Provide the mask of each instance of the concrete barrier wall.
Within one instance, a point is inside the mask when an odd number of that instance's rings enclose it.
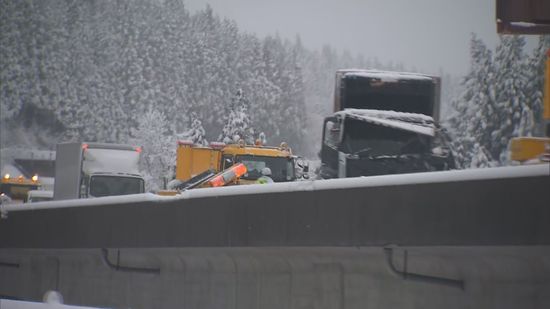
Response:
[[[353,188],[227,196],[212,196],[163,202],[147,201],[124,204],[9,212],[7,219],[0,220],[0,248],[101,248],[105,247],[130,248],[146,247],[287,246],[374,246],[389,244],[410,245],[550,245],[550,205],[549,200],[550,176],[513,178]]]
[[[391,271],[383,248],[374,247],[346,248],[339,247],[323,248],[295,248],[262,248],[110,249],[107,254],[108,262],[100,249],[0,249],[0,260],[16,263],[18,267],[0,266],[0,295],[38,302],[47,290],[57,290],[63,295],[66,304],[116,308],[229,308],[237,309],[260,308],[325,308],[330,309],[349,308],[550,308],[550,247],[396,247],[391,261],[399,272],[406,269],[408,275],[402,278]],[[463,286],[445,284],[437,278],[461,281]],[[435,280],[418,280],[415,275],[429,276]],[[405,249],[407,254],[405,267]]]
[[[162,202],[146,201],[109,205],[13,211],[0,221],[0,296],[25,300],[39,300],[47,290],[60,290],[68,304],[118,308],[442,308],[550,308],[550,207],[548,200],[549,176],[394,185],[226,196],[211,196]]]

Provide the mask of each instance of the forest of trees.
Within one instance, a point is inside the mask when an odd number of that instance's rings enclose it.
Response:
[[[303,138],[307,126],[315,122],[310,115],[326,115],[330,110],[335,69],[350,66],[383,68],[380,63],[353,56],[349,52],[340,53],[328,46],[319,51],[309,51],[303,47],[298,37],[291,41],[275,35],[262,38],[240,31],[234,21],[220,18],[209,7],[192,14],[186,9],[184,1],[173,0],[159,1],[96,1],[56,0],[40,1],[25,0],[21,1],[2,1],[0,9],[1,36],[0,41],[2,122],[17,120],[15,126],[21,123],[21,117],[31,117],[38,112],[52,115],[49,123],[52,137],[37,141],[42,144],[70,140],[82,140],[124,143],[130,139],[132,130],[137,128],[139,116],[147,112],[151,106],[165,116],[169,127],[165,134],[172,136],[183,133],[192,126],[191,114],[202,123],[206,140],[213,141],[223,132],[236,92],[241,91],[247,99],[250,124],[256,133],[264,132],[270,145],[288,141],[297,151],[314,152]],[[3,145],[21,141],[3,139]],[[27,128],[33,120],[25,119]]]
[[[157,180],[171,168],[177,139],[190,139],[197,143],[243,138],[249,141],[260,138],[272,146],[287,141],[295,152],[314,159],[319,151],[322,119],[331,112],[335,70],[352,67],[404,71],[403,64],[386,64],[328,46],[316,51],[305,48],[298,36],[291,40],[274,35],[263,37],[241,31],[234,21],[221,18],[209,7],[193,13],[187,10],[183,0],[86,1],[72,0],[0,1],[0,147],[22,146],[51,149],[60,141],[76,141],[134,143],[144,146],[144,168],[151,177]],[[502,154],[511,136],[536,134],[540,110],[543,51],[549,40],[543,40],[533,55],[525,55],[523,37],[504,37],[494,54],[475,36],[472,40],[472,68],[461,84],[464,92],[452,102],[456,115],[448,120],[448,124],[456,139],[454,144],[461,166],[470,167],[503,164]],[[457,91],[443,87],[443,98],[447,99]],[[444,87],[452,77],[442,72]]]
[[[249,140],[261,137],[272,146],[286,140],[296,153],[314,157],[319,149],[322,117],[330,113],[335,69],[357,67],[403,70],[401,65],[383,65],[376,60],[341,52],[327,45],[320,52],[303,48],[299,36],[291,40],[274,35],[261,38],[239,30],[234,21],[218,17],[210,7],[190,14],[182,0],[151,1],[145,0],[98,1],[62,0],[0,1],[0,93],[1,147],[21,146],[51,149],[59,142],[76,140],[123,143],[132,142],[143,143],[146,154],[150,137],[135,135],[156,134],[157,139],[166,139],[174,150],[177,138],[192,139],[196,142],[214,141],[225,138],[235,115],[242,118],[244,109]],[[162,132],[152,132],[140,127],[149,122],[163,122]],[[236,100],[247,101],[241,111],[232,111]]]
[[[480,39],[472,35],[470,52],[471,56],[471,68],[462,81],[463,93],[451,103],[456,113],[449,120],[449,126],[454,135],[453,146],[459,165],[464,168],[488,167],[508,164],[508,145],[511,138],[521,136],[543,136],[542,107],[545,54],[550,47],[550,36],[541,36],[537,46],[530,55],[525,50],[525,38],[520,36],[501,36],[499,44],[493,53]]]

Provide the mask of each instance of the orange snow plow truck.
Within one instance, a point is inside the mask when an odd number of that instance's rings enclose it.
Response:
[[[179,189],[192,187],[212,186],[205,180],[240,164],[244,165],[245,169],[239,167],[237,171],[245,171],[227,184],[247,184],[256,183],[257,179],[262,176],[261,171],[267,167],[271,170],[271,178],[276,182],[285,182],[294,181],[300,178],[307,178],[308,166],[300,157],[293,155],[291,150],[285,142],[278,147],[263,146],[259,143],[252,145],[247,145],[242,141],[237,144],[212,143],[208,146],[196,145],[188,141],[179,141],[176,156],[176,180],[180,182],[175,187]]]

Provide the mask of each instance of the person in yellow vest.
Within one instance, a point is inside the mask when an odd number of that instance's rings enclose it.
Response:
[[[260,184],[265,184],[274,183],[273,179],[270,176],[272,175],[271,170],[270,168],[266,167],[261,170],[262,176],[257,179],[257,183]]]

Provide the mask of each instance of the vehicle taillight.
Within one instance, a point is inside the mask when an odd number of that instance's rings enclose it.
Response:
[[[83,150],[87,150],[89,146],[88,144],[82,144],[82,148]]]
[[[142,147],[135,147],[135,151],[139,153],[143,152],[142,151]]]

